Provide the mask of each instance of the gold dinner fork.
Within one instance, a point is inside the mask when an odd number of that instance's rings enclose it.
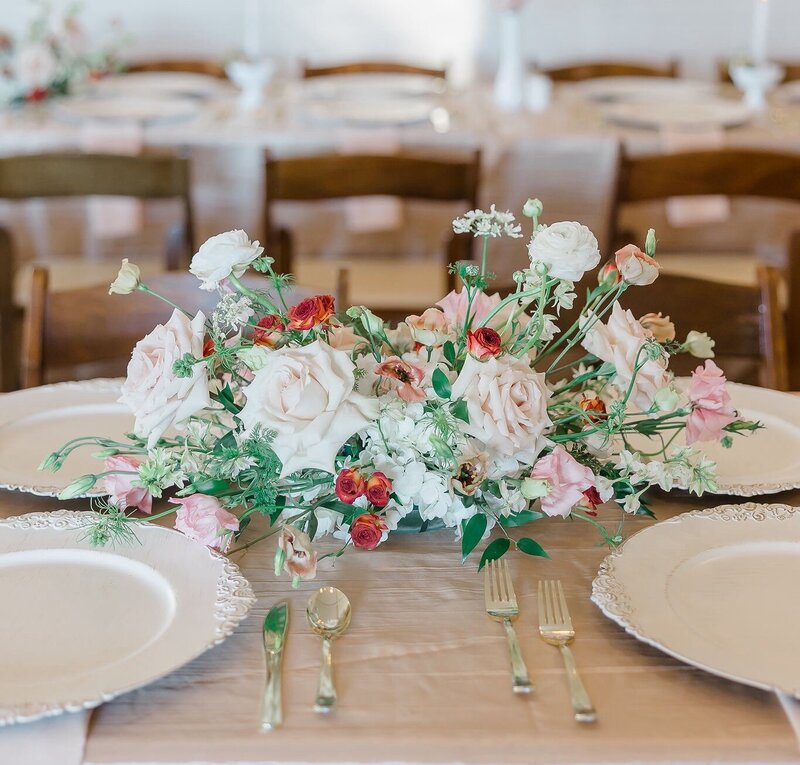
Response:
[[[597,718],[596,712],[578,673],[574,658],[568,644],[574,640],[575,634],[560,581],[540,581],[538,587],[539,627],[540,635],[544,641],[559,648],[564,662],[575,720],[581,722],[594,722]]]
[[[489,560],[485,568],[485,605],[488,615],[493,619],[503,623],[508,639],[512,669],[513,689],[514,693],[529,693],[533,687],[526,668],[512,623],[519,613],[519,609],[506,561]]]

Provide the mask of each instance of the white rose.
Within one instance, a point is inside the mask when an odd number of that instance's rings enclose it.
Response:
[[[645,329],[634,317],[631,311],[623,309],[619,303],[615,303],[607,325],[598,321],[594,322],[582,341],[583,347],[603,361],[612,363],[617,371],[612,383],[622,394],[626,393],[634,376],[634,368],[637,363],[644,363],[637,372],[629,401],[643,411],[647,411],[653,403],[657,394],[660,390],[669,386],[670,379],[665,360],[649,360],[642,349],[648,339]],[[593,321],[594,317],[590,312],[583,323]]]
[[[600,254],[597,239],[587,227],[576,222],[558,222],[542,229],[532,238],[528,248],[531,264],[542,263],[548,266],[548,275],[555,278],[576,282],[580,280],[585,272],[597,266],[600,260]]]
[[[58,71],[58,62],[50,46],[41,42],[31,42],[19,49],[12,63],[12,74],[25,90],[45,89],[56,76]]]
[[[220,282],[232,275],[237,278],[241,277],[252,262],[264,252],[258,241],[251,242],[244,230],[233,230],[212,237],[206,241],[192,259],[189,271],[202,281],[201,289],[211,291],[219,287]]]
[[[513,456],[526,464],[532,464],[544,445],[544,433],[553,425],[546,411],[550,394],[545,384],[544,375],[533,371],[525,361],[511,357],[492,358],[484,363],[469,355],[458,377],[452,386],[452,399],[465,398],[470,422],[462,427],[469,434],[491,447],[493,451],[506,456]]]
[[[377,418],[379,407],[377,399],[355,392],[354,366],[347,353],[332,348],[326,343],[316,341],[304,347],[285,347],[270,353],[265,365],[255,373],[253,381],[244,389],[246,404],[238,416],[248,434],[259,427],[276,432],[272,447],[282,462],[281,478],[301,469],[314,468],[333,473],[335,469],[334,459],[346,440]]]
[[[210,405],[205,363],[197,363],[192,366],[190,377],[180,378],[173,373],[173,364],[187,353],[198,359],[202,358],[205,318],[201,311],[190,321],[182,312],[175,310],[166,325],[159,325],[134,346],[119,401],[129,407],[135,416],[134,432],[139,436],[148,438],[148,448],[152,448],[168,427],[186,420],[198,411]]]

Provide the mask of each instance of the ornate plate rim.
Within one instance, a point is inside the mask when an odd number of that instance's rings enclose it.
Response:
[[[616,577],[615,561],[624,553],[624,549],[630,540],[663,524],[678,524],[689,518],[716,518],[724,522],[738,522],[748,520],[786,520],[800,514],[800,508],[782,504],[768,504],[749,502],[742,504],[728,504],[686,512],[647,527],[633,534],[618,548],[604,558],[592,583],[591,600],[606,617],[624,629],[626,633],[676,659],[711,674],[731,681],[768,691],[784,693],[800,700],[800,687],[791,688],[759,682],[727,673],[704,664],[673,650],[655,638],[650,636],[636,623],[626,589]]]
[[[0,394],[0,401],[4,395],[11,395],[28,391],[56,392],[60,390],[78,389],[90,391],[107,392],[117,389],[121,386],[124,378],[95,378],[87,380],[59,382],[16,391],[12,391],[8,394]],[[64,487],[45,483],[35,485],[8,483],[0,482],[0,490],[7,490],[20,492],[36,496],[51,497],[57,498]],[[106,491],[93,491],[81,495],[76,498],[92,498],[106,496]]]
[[[767,495],[779,494],[788,491],[800,489],[800,474],[796,479],[788,481],[758,482],[741,483],[732,481],[726,482],[717,482],[717,488],[713,491],[705,490],[704,495],[719,497],[732,496],[749,498]],[[755,390],[766,392],[771,395],[784,396],[794,400],[800,408],[800,397],[789,392],[770,389],[741,383],[729,382],[728,385],[734,389]],[[675,487],[688,492],[688,486],[679,486]],[[699,448],[702,452],[702,443]]]
[[[125,693],[149,685],[194,660],[214,646],[223,642],[247,616],[256,600],[252,587],[242,574],[238,566],[222,554],[206,548],[209,558],[222,564],[217,582],[214,615],[217,622],[213,637],[200,651],[189,657],[177,667],[144,679],[132,685],[86,699],[57,702],[47,702],[5,706],[0,706],[0,727],[29,722],[70,712],[92,709]],[[59,510],[29,513],[0,520],[0,527],[37,530],[46,529],[76,529],[88,527],[97,515],[92,511]],[[180,532],[151,523],[142,524],[173,535]]]

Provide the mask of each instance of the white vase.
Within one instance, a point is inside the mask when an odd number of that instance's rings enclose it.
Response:
[[[512,112],[520,110],[523,104],[525,79],[525,65],[522,54],[520,17],[518,11],[513,9],[503,11],[500,17],[499,42],[499,61],[494,86],[494,100],[497,107],[503,111]]]

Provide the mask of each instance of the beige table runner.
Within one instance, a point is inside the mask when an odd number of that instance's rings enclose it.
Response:
[[[462,566],[450,531],[404,536],[372,553],[353,551],[292,593],[286,580],[272,576],[270,546],[253,548],[239,559],[258,596],[258,606],[230,639],[187,666],[147,688],[124,695],[95,711],[86,751],[87,763],[167,762],[462,763],[737,762],[798,761],[796,741],[776,696],[707,675],[636,641],[603,617],[589,599],[590,583],[605,552],[592,528],[579,521],[545,521],[530,531],[552,553],[552,561],[514,556],[510,562],[522,610],[518,626],[522,649],[538,688],[529,699],[511,694],[505,635],[482,611],[482,583],[473,560]],[[536,636],[535,587],[541,576],[563,579],[578,636],[574,651],[601,718],[595,727],[573,723],[559,654]],[[305,626],[304,604],[309,591],[326,582],[344,589],[353,601],[354,614],[350,631],[333,648],[341,706],[331,718],[320,718],[311,711],[318,669],[319,642]],[[260,628],[267,607],[288,595],[292,602],[290,634],[285,661],[285,729],[272,734],[259,733],[257,723],[263,676]],[[0,513],[4,516],[65,505],[54,500],[0,492]],[[715,501],[658,499],[653,506],[662,518]],[[649,522],[633,518],[625,527],[628,535]],[[779,498],[800,503],[800,492]]]

